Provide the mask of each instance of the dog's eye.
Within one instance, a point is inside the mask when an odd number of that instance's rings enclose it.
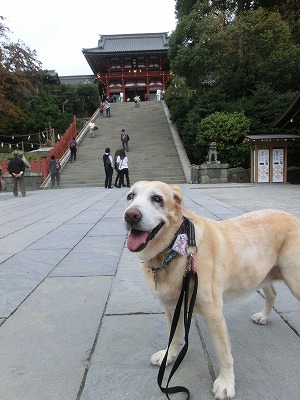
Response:
[[[161,204],[163,203],[163,199],[162,196],[157,195],[153,195],[151,198],[152,201],[156,203]]]
[[[133,199],[134,197],[134,193],[130,193],[127,195],[127,199],[128,201]]]

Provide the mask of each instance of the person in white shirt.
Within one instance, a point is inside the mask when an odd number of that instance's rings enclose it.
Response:
[[[117,161],[120,178],[119,183],[119,188],[125,186],[124,181],[124,174],[126,177],[126,181],[127,187],[130,187],[129,175],[128,162],[128,157],[127,157],[124,149],[121,149],[120,152],[119,156],[117,157]]]
[[[89,124],[89,128],[92,139],[93,138],[95,137],[95,124],[94,122],[90,122]]]
[[[111,116],[111,110],[110,112],[111,108],[111,105],[108,100],[105,100],[104,107],[106,111],[106,116],[110,118]]]

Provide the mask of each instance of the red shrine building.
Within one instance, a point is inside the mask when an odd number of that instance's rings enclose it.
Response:
[[[131,34],[113,35],[100,35],[97,48],[82,49],[84,55],[99,83],[99,94],[102,100],[106,97],[116,96],[124,101],[132,100],[135,95],[140,96],[141,100],[152,100],[157,99],[157,95],[163,92],[170,81],[171,75],[168,56],[168,33],[162,33]]]

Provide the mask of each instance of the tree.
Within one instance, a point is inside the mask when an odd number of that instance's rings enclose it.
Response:
[[[268,12],[262,9],[244,13],[236,18],[233,24],[228,27],[226,38],[227,44],[224,48],[224,68],[218,72],[219,79],[219,83],[223,85],[231,98],[238,98],[242,96],[250,94],[260,84],[267,84],[275,90],[282,93],[288,90],[300,90],[300,70],[298,61],[300,56],[300,46],[293,43],[289,26],[283,21],[278,13]]]
[[[172,79],[170,84],[166,91],[165,99],[169,104],[170,112],[172,116],[172,121],[176,123],[179,129],[181,128],[185,120],[185,116],[189,109],[189,102],[193,95],[193,93],[189,87],[187,86],[185,78],[180,77],[175,75]]]
[[[93,84],[81,84],[76,87],[77,99],[83,102],[84,109],[87,114],[87,115],[91,116],[95,111],[99,105],[99,95],[97,86]]]
[[[223,59],[224,49],[227,45],[226,30],[225,31],[226,22],[222,15],[216,15],[209,9],[198,8],[200,9],[194,9],[187,15],[182,17],[175,30],[170,37],[170,48],[169,53],[171,70],[176,74],[185,78],[188,85],[195,89],[199,89],[204,85],[208,85],[215,82],[218,77],[219,73],[224,67]]]
[[[211,85],[224,87],[231,98],[235,99],[248,94],[255,89],[256,85],[260,83],[268,83],[275,89],[281,92],[300,89],[300,70],[298,61],[300,57],[300,46],[293,42],[289,25],[280,18],[280,14],[260,9],[241,13],[232,21],[229,13],[216,12],[211,8],[207,7],[204,13],[204,8],[194,9],[187,15],[182,17],[170,39],[170,49],[169,53],[171,69],[176,74],[185,78],[188,85],[195,89],[202,90],[203,86]]]
[[[196,163],[205,161],[209,143],[197,137],[198,128],[203,119],[216,112],[231,113],[236,112],[243,113],[250,121],[250,132],[266,130],[270,131],[273,121],[285,110],[293,96],[300,88],[300,70],[298,61],[300,57],[300,47],[291,30],[291,24],[283,4],[288,8],[291,2],[295,11],[299,10],[299,5],[292,0],[252,0],[246,1],[222,0],[218,1],[198,0],[193,2],[188,0],[178,0],[176,6],[178,23],[170,38],[170,48],[169,53],[171,69],[176,79],[185,82],[185,93],[193,93],[193,96],[179,97],[169,96],[173,90],[172,86],[166,91],[166,100],[170,108],[171,118],[178,126],[180,134],[191,162]],[[231,165],[235,165],[237,159],[243,166],[247,164],[249,157],[244,151],[246,146],[241,143],[227,148],[226,158]]]
[[[206,154],[211,142],[216,142],[218,150],[219,157],[222,162],[228,163],[231,167],[244,166],[248,167],[249,159],[249,146],[243,143],[246,135],[249,131],[250,122],[248,118],[242,113],[237,112],[231,113],[216,112],[203,119],[198,125],[196,137],[196,141],[199,146],[206,149]],[[201,162],[205,161],[202,154],[202,158]]]
[[[10,32],[9,28],[5,26],[3,22],[4,18],[0,16],[0,109],[0,136],[12,133],[17,134],[27,129],[27,123],[29,115],[30,100],[35,96],[38,85],[40,81],[42,71],[40,62],[37,60],[35,51],[31,51],[24,43],[20,41],[13,43],[9,40],[8,35]]]
[[[48,92],[42,90],[35,98],[34,102],[32,106],[31,132],[39,132],[50,127],[54,129],[58,134],[63,134],[73,119],[72,114],[66,113],[62,113],[58,104],[57,103],[57,98]]]
[[[270,86],[270,85],[262,83],[262,84],[257,85],[256,89],[247,96],[241,98],[236,102],[233,103],[236,110],[244,110],[245,114],[250,120],[250,126],[251,132],[273,132],[272,125],[276,117],[280,116],[286,108],[288,104],[290,104],[295,96],[295,92],[287,91],[283,93],[279,93]]]

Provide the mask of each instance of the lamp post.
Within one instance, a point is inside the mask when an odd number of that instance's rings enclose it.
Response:
[[[66,100],[62,102],[62,111],[64,114],[65,110],[64,106],[67,104],[68,104],[69,100],[66,99]]]

